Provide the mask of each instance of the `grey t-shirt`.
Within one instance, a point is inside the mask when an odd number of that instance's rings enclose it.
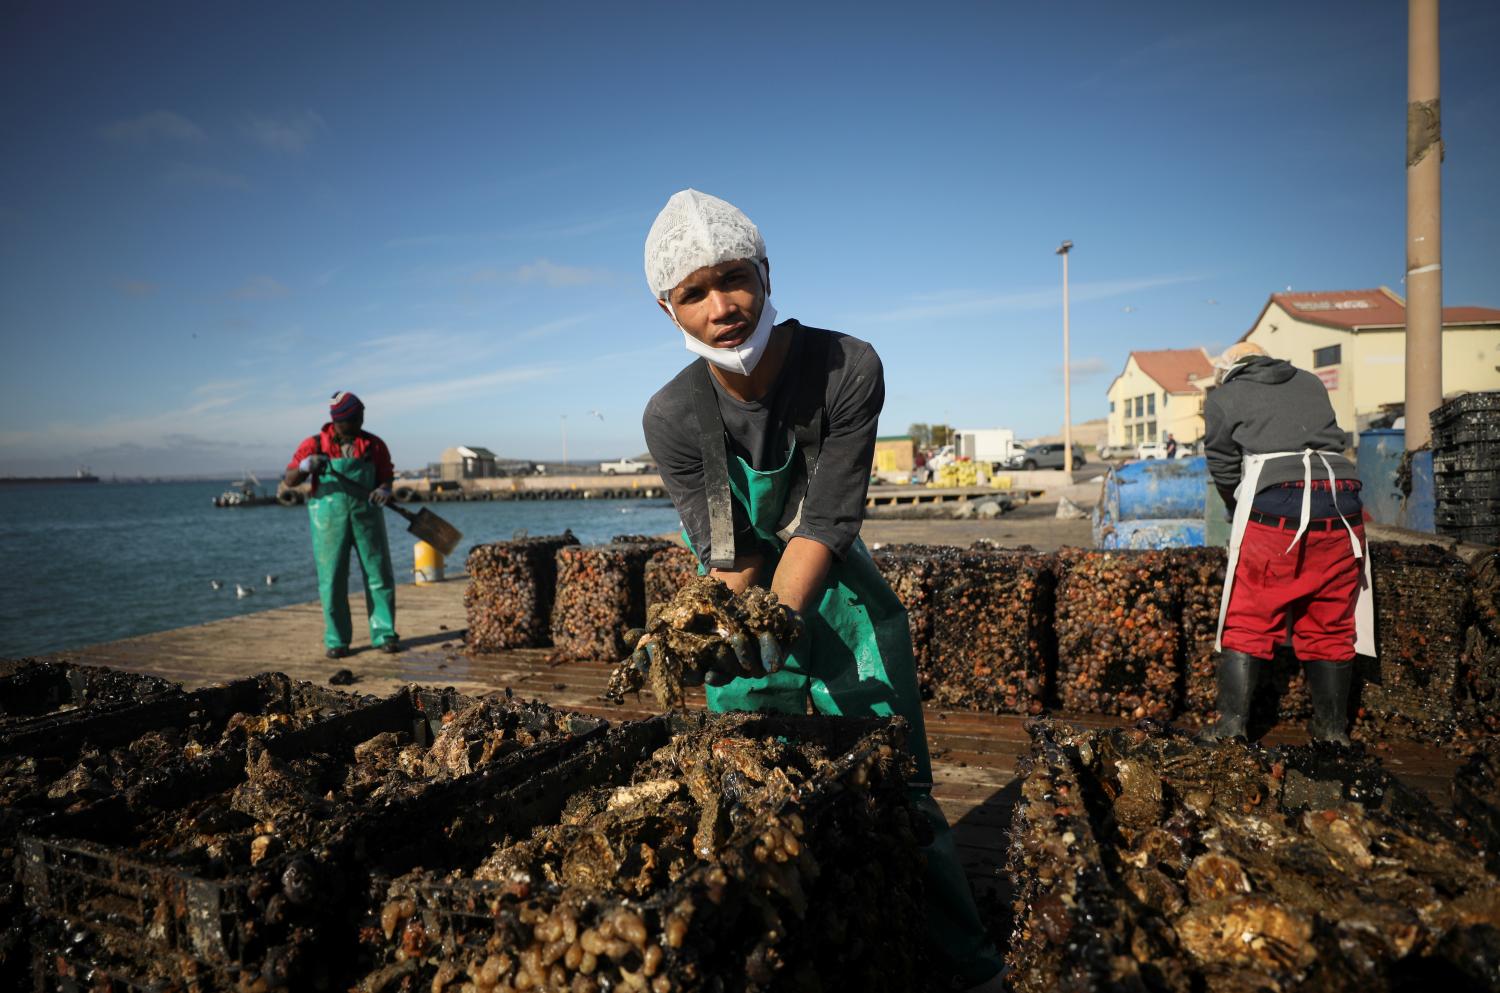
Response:
[[[829,547],[842,560],[859,534],[873,457],[878,418],[884,399],[883,369],[871,344],[853,337],[788,321],[777,327],[790,329],[793,337],[782,369],[767,395],[756,401],[741,401],[731,396],[712,378],[732,457],[742,457],[755,471],[779,470],[793,458],[792,471],[804,472],[801,456],[796,454],[789,413],[807,402],[822,403],[824,430],[817,470],[807,488],[800,518],[792,536],[808,537]],[[694,379],[703,375],[700,359],[684,369],[650,399],[642,418],[646,440],[700,560],[708,560],[710,536],[699,427],[693,399]],[[754,553],[757,541],[745,513],[735,501],[735,554]],[[809,369],[806,357],[810,351],[826,355],[826,369]],[[811,336],[826,336],[820,348],[810,347]]]

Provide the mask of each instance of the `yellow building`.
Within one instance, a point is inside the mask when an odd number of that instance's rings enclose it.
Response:
[[[1384,286],[1373,290],[1283,293],[1272,294],[1253,326],[1240,338],[1260,344],[1270,355],[1317,374],[1327,386],[1339,424],[1347,431],[1361,432],[1388,405],[1405,403],[1405,307],[1403,298]],[[1500,309],[1464,306],[1444,308],[1442,384],[1445,397],[1468,392],[1500,389]]]
[[[1130,352],[1124,369],[1108,387],[1109,408],[1107,438],[1109,447],[1117,448],[1165,440],[1169,433],[1180,443],[1191,444],[1201,440],[1204,434],[1203,407],[1204,392],[1193,380],[1212,375],[1212,364],[1206,352],[1198,348]]]

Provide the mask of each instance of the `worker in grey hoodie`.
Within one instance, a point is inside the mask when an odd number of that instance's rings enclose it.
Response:
[[[1374,653],[1372,604],[1358,478],[1354,465],[1342,454],[1346,442],[1321,379],[1282,360],[1270,358],[1260,346],[1244,341],[1228,349],[1215,364],[1217,386],[1209,391],[1205,404],[1207,462],[1214,482],[1233,516],[1228,565],[1219,621],[1217,678],[1219,720],[1200,736],[1208,741],[1245,736],[1251,700],[1261,671],[1290,630],[1293,648],[1304,665],[1315,714],[1309,728],[1314,739],[1347,744],[1347,710],[1354,655]]]

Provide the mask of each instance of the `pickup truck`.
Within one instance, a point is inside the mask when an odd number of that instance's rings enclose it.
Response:
[[[633,459],[626,458],[611,462],[601,462],[599,466],[600,472],[608,475],[623,474],[634,474],[646,472],[651,468],[647,464]]]

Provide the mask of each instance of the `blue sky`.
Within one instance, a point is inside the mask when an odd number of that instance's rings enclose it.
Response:
[[[1044,434],[1061,425],[1060,240],[1072,239],[1074,419],[1104,415],[1104,390],[1132,348],[1222,347],[1247,328],[1271,291],[1400,286],[1404,248],[1405,2],[1322,3],[530,4],[7,4],[0,16],[0,121],[6,152],[0,156],[0,474],[69,472],[82,461],[107,474],[210,473],[281,465],[338,388],[359,391],[401,467],[420,467],[450,444],[484,444],[505,455],[557,459],[565,420],[572,458],[639,453],[643,402],[689,358],[643,283],[641,247],[652,217],[672,192],[690,185],[738,203],[760,226],[768,244],[779,313],[874,341],[887,367],[886,434],[931,419]],[[1500,306],[1500,77],[1492,69],[1500,7],[1487,0],[1446,0],[1442,7],[1446,302]]]

